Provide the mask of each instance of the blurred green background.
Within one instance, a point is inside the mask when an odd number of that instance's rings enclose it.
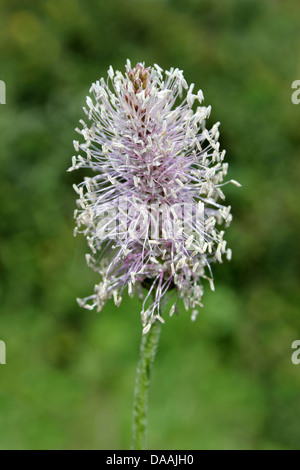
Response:
[[[211,122],[221,121],[222,146],[227,149],[231,177],[243,183],[242,189],[227,185],[228,203],[232,205],[234,220],[226,235],[233,252],[233,262],[215,266],[216,292],[211,293],[207,284],[203,308],[194,324],[183,310],[163,327],[160,346],[154,369],[150,403],[148,447],[154,449],[300,449],[300,367],[291,363],[291,342],[300,338],[299,291],[299,247],[300,107],[291,103],[292,82],[300,78],[300,6],[298,0],[87,0],[2,0],[0,7],[1,78],[7,85],[7,105],[0,105],[0,191],[1,203],[0,232],[0,337],[7,345],[7,365],[0,368],[0,449],[125,449],[130,447],[133,391],[140,338],[139,300],[125,299],[119,309],[109,302],[101,314],[80,309],[74,298],[91,294],[98,277],[85,264],[86,243],[83,237],[72,238],[75,195],[71,184],[81,180],[82,172],[66,173],[73,154],[72,142],[85,98],[92,82],[105,75],[109,65],[123,70],[126,59],[184,69],[187,80],[204,90],[205,103],[213,106]]]

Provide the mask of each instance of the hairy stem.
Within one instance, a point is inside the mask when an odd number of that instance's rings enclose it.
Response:
[[[161,327],[161,323],[159,321],[155,321],[149,332],[142,337],[140,352],[140,358],[137,370],[136,384],[134,397],[133,420],[133,437],[132,448],[135,450],[144,450],[146,446],[147,416],[148,400],[152,368],[158,344]]]

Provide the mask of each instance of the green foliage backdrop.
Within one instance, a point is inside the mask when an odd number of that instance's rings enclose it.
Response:
[[[291,83],[300,77],[300,9],[298,0],[86,0],[2,0],[0,7],[0,77],[7,85],[7,105],[0,105],[0,310],[0,338],[7,344],[7,366],[0,366],[0,449],[129,449],[133,390],[141,330],[138,300],[125,299],[119,310],[110,302],[100,314],[79,309],[74,298],[90,294],[98,277],[85,266],[86,240],[72,237],[75,200],[72,184],[82,178],[81,172],[66,174],[73,152],[74,129],[82,115],[81,109],[91,83],[105,74],[109,66],[122,69],[127,58],[167,68],[175,66],[184,70],[188,81],[203,89],[206,103],[213,107],[211,122],[221,121],[222,144],[227,151],[231,177],[243,183],[242,189],[227,186],[228,201],[233,207],[234,221],[227,235],[233,251],[233,261],[215,267],[216,293],[211,293],[207,285],[203,308],[195,324],[182,308],[179,316],[168,320],[162,331],[161,342],[154,369],[150,403],[149,448],[157,449],[300,449],[300,367],[291,363],[291,342],[300,338],[299,291],[299,249],[300,107],[291,103]]]

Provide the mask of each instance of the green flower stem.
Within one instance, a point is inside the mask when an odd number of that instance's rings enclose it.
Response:
[[[135,450],[144,450],[146,445],[147,416],[148,400],[151,375],[152,368],[157,349],[161,327],[161,322],[157,320],[151,327],[150,331],[142,337],[140,352],[140,358],[137,371],[136,383],[134,399],[133,418],[133,437],[132,448]]]

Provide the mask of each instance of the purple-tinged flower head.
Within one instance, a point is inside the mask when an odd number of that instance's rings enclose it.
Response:
[[[85,142],[74,141],[74,146],[79,155],[73,157],[71,170],[83,167],[92,169],[95,174],[74,187],[79,196],[75,217],[77,223],[75,234],[79,231],[86,236],[92,255],[86,255],[88,264],[101,275],[101,282],[95,286],[94,294],[77,302],[87,309],[97,308],[99,312],[108,298],[113,297],[116,305],[120,305],[124,288],[132,295],[135,290],[143,299],[142,316],[143,332],[147,333],[155,320],[165,321],[161,315],[161,304],[172,294],[173,302],[170,312],[171,317],[175,310],[178,298],[182,298],[186,309],[192,309],[192,320],[196,317],[203,293],[202,279],[207,279],[214,290],[211,263],[215,261],[222,262],[222,257],[231,258],[231,252],[224,239],[224,230],[218,230],[217,226],[228,226],[231,221],[230,207],[219,202],[225,199],[222,189],[224,177],[227,173],[228,164],[224,163],[225,151],[220,151],[218,123],[208,130],[206,126],[206,119],[210,116],[211,108],[202,106],[203,96],[201,89],[197,94],[193,93],[194,85],[188,86],[181,70],[173,69],[165,72],[157,65],[146,68],[143,62],[133,67],[128,60],[125,73],[109,68],[107,82],[103,78],[92,85],[85,110],[89,124],[81,121],[82,129],[76,129]]]

